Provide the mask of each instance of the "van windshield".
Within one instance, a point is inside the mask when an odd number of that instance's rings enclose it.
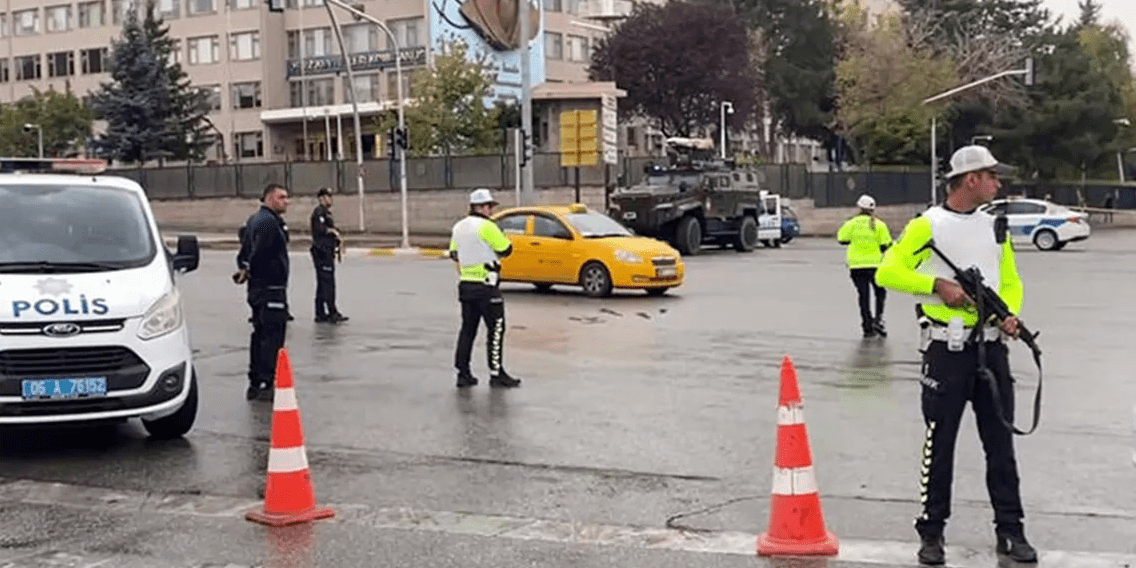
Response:
[[[141,200],[130,191],[105,186],[16,184],[0,186],[0,273],[41,272],[92,272],[145,266],[155,257],[156,249]]]

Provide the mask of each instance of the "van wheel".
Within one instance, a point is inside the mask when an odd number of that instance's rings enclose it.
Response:
[[[678,224],[676,229],[675,236],[677,247],[682,254],[692,256],[698,254],[702,245],[702,228],[698,219],[693,216],[686,216],[681,219]]]
[[[734,239],[734,247],[737,252],[748,252],[753,250],[756,246],[758,242],[758,225],[755,219],[751,216],[743,216],[738,232]]]
[[[195,370],[192,369],[188,395],[182,406],[174,413],[166,417],[151,421],[143,420],[143,425],[152,438],[166,440],[181,437],[191,429],[195,421],[198,405],[198,393]]]
[[[1046,251],[1054,250],[1056,247],[1058,242],[1056,234],[1052,231],[1047,229],[1036,233],[1033,240],[1036,247],[1041,250]]]
[[[580,273],[580,283],[587,295],[594,297],[604,297],[610,295],[613,287],[611,277],[609,272],[603,264],[597,261],[590,261],[583,266]]]

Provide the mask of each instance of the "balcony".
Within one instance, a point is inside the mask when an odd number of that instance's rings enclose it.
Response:
[[[587,18],[604,21],[607,20],[616,20],[628,17],[632,10],[632,2],[629,0],[586,0],[580,4],[582,9],[580,15]]]
[[[327,55],[298,59],[288,59],[286,77],[291,78],[302,75],[313,76],[332,74],[346,72],[342,55]],[[377,50],[368,52],[348,54],[352,71],[382,70],[395,68],[395,50]],[[426,64],[426,46],[404,48],[400,49],[403,67],[422,66]]]

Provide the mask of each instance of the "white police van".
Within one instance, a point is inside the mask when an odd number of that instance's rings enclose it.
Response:
[[[1071,210],[1066,207],[1045,200],[1016,197],[991,201],[980,209],[993,215],[1005,215],[1011,239],[1015,244],[1032,244],[1041,250],[1060,250],[1070,243],[1087,239],[1091,232],[1087,214]]]
[[[177,275],[198,268],[199,252],[196,236],[179,236],[176,254],[166,250],[143,188],[130,179],[102,175],[106,161],[0,158],[0,426],[140,419],[152,438],[177,438],[190,430],[196,417],[198,397],[190,339],[178,290]]]

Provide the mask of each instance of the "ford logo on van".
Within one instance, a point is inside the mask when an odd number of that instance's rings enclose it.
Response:
[[[45,335],[53,337],[70,337],[79,334],[81,330],[80,326],[74,323],[67,322],[69,323],[56,323],[45,326],[42,330]]]

